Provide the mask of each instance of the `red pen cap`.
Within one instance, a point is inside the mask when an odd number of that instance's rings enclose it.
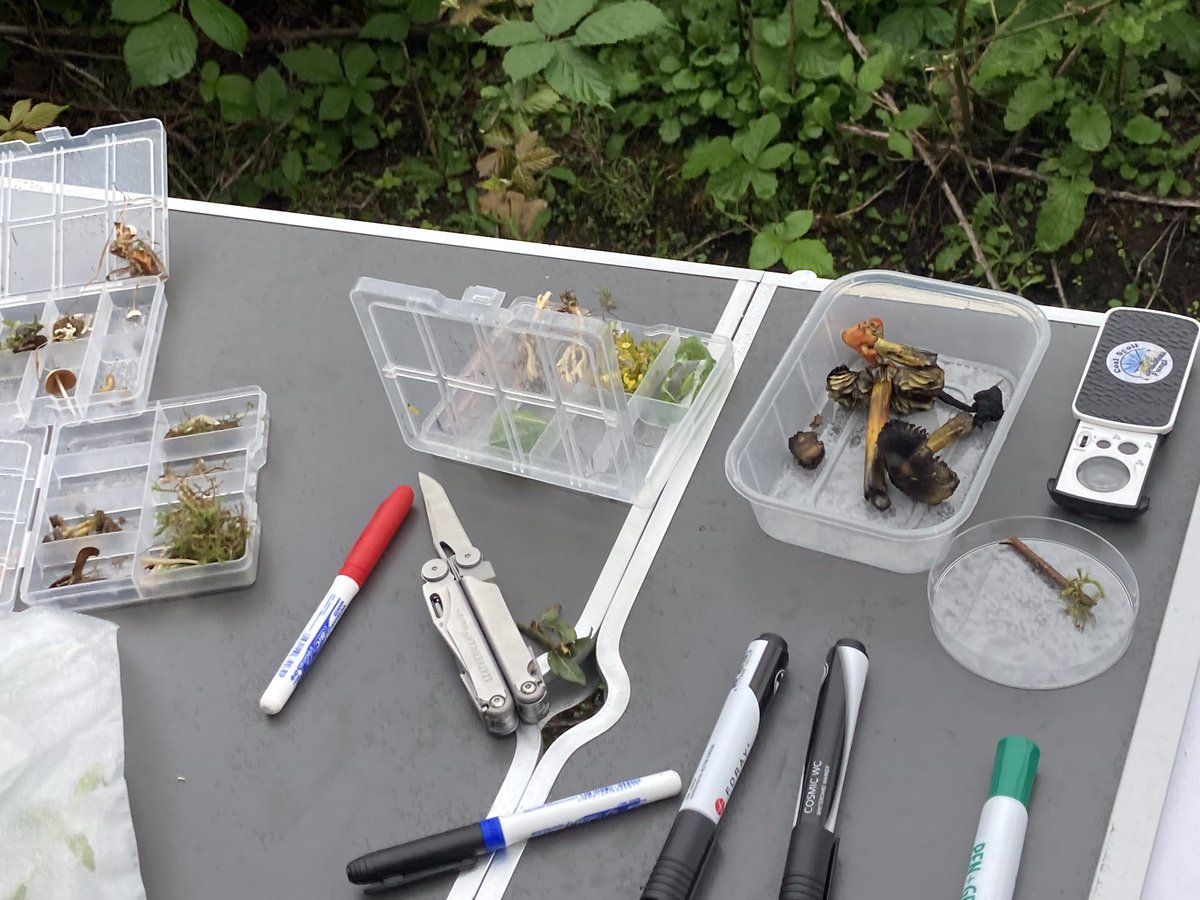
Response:
[[[396,488],[388,498],[380,504],[349,552],[339,574],[348,576],[361,587],[365,582],[407,515],[414,500],[414,492],[409,486],[401,486]]]

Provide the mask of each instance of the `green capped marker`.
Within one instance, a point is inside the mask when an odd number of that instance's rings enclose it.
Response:
[[[1034,742],[1022,736],[1009,736],[999,740],[994,763],[989,799],[983,807],[960,900],[1009,900],[1013,897],[1028,820],[1028,806],[1041,750]]]

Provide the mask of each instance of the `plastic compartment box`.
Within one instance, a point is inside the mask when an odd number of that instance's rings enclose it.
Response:
[[[34,485],[27,465],[17,486],[18,467],[24,458],[38,468],[40,446],[23,455],[20,441],[0,441],[0,490],[8,483],[4,462],[12,458],[11,491],[21,490],[13,507],[26,512],[23,527],[18,512],[12,521],[20,539],[10,538],[9,562],[15,547],[21,547],[21,598],[26,607],[51,606],[75,609],[90,609],[231,589],[251,585],[257,575],[259,524],[256,501],[258,470],[265,464],[268,431],[266,396],[257,386],[207,395],[159,402],[137,415],[62,426],[49,432],[49,445]],[[223,505],[241,510],[250,525],[245,554],[238,560],[215,564],[148,569],[143,562],[160,555],[166,536],[159,534],[157,513],[176,504],[175,484],[186,476],[194,486],[205,487],[211,477]],[[120,531],[45,542],[51,530],[50,516],[58,516],[71,525],[99,509],[123,523]],[[187,436],[166,437],[168,430],[197,415],[237,421],[236,426]],[[102,579],[54,588],[51,583],[70,572],[80,549],[91,546],[100,552],[84,566],[84,572]],[[0,517],[0,539],[8,523]]]
[[[1048,345],[1051,333],[1045,316],[1034,304],[1013,295],[884,271],[866,271],[842,277],[825,288],[726,453],[726,474],[733,487],[750,501],[761,529],[776,539],[892,571],[911,574],[929,569],[973,510]],[[838,363],[860,368],[864,362],[840,340],[842,329],[874,316],[882,318],[888,338],[938,352],[948,392],[968,401],[978,391],[999,383],[1007,409],[1001,422],[978,429],[940,454],[960,477],[960,486],[947,501],[934,507],[916,502],[890,487],[891,509],[881,513],[863,500],[863,446],[866,418],[864,410],[845,411],[826,397],[825,377]],[[817,412],[824,418],[820,436],[826,447],[825,460],[812,471],[797,466],[787,449],[787,437],[805,428]],[[904,418],[932,430],[955,411],[939,403],[933,410]]]
[[[734,375],[732,347],[729,339],[664,325],[649,327],[541,309],[527,297],[504,308],[504,294],[491,288],[469,287],[460,301],[429,289],[366,278],[359,280],[350,296],[406,443],[417,450],[640,505],[652,504],[683,449],[708,417],[715,415]],[[621,380],[613,331],[629,331],[636,341],[663,342],[637,390],[627,394]],[[675,367],[681,346],[683,357],[699,343],[713,357],[705,378],[685,378],[696,366]]]
[[[0,430],[11,431],[30,425],[83,420],[144,410],[167,307],[163,285],[169,257],[167,233],[165,131],[156,119],[94,129],[73,138],[64,128],[39,131],[37,143],[8,142],[0,145],[0,319],[0,345],[18,324],[37,319],[48,342],[38,349],[21,352],[0,348]],[[163,264],[163,274],[132,278],[120,270],[128,263],[108,251],[118,221],[130,227]],[[54,341],[54,322],[66,315],[82,317],[86,324],[84,332]],[[51,392],[46,376],[56,369],[68,369],[75,378],[75,385]]]

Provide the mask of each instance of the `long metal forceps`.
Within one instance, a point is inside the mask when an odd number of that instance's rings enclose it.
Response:
[[[539,722],[549,711],[549,696],[536,659],[524,641],[496,583],[494,570],[467,536],[441,484],[422,473],[419,477],[433,542],[440,558],[427,561],[422,568],[423,591],[430,616],[457,661],[461,678],[486,727],[494,734],[509,734],[517,729],[518,719],[531,723]]]

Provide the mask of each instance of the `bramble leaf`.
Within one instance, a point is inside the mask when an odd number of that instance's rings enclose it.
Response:
[[[137,25],[131,29],[124,42],[123,53],[127,68],[130,74],[132,87],[157,86],[187,74],[195,64],[198,39],[190,23],[177,13],[168,12],[145,24]]]
[[[578,46],[608,45],[637,38],[650,34],[668,25],[668,20],[657,6],[647,0],[625,0],[596,11],[580,23],[572,42]]]
[[[197,26],[216,44],[224,49],[240,54],[244,52],[248,38],[248,27],[242,16],[220,0],[188,0],[188,8]]]
[[[508,49],[503,59],[503,67],[506,73],[515,81],[532,76],[546,68],[555,57],[555,45],[547,42],[519,44]]]

